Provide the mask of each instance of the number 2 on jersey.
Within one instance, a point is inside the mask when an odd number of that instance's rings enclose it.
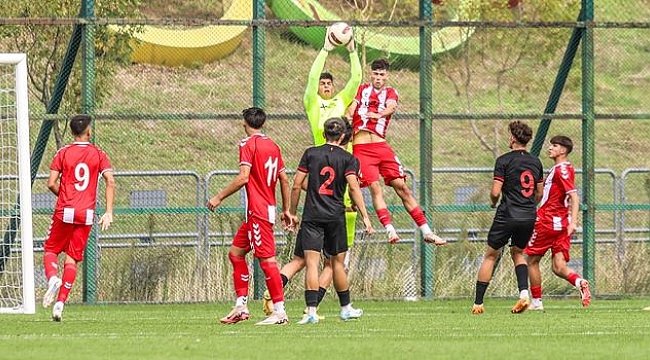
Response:
[[[334,192],[333,189],[329,188],[329,187],[334,180],[335,178],[335,171],[332,167],[326,166],[320,171],[320,175],[322,175],[327,176],[325,180],[321,186],[320,185],[318,193],[322,195],[325,195],[332,196]]]
[[[529,170],[525,170],[527,171],[522,172],[520,176],[520,181],[522,189],[521,192],[523,196],[527,198],[533,195],[535,186],[535,183],[534,178],[531,171]]]

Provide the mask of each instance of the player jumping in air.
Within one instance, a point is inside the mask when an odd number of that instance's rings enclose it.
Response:
[[[391,187],[401,199],[404,206],[422,232],[425,242],[443,246],[447,242],[435,234],[429,226],[423,210],[416,201],[405,181],[406,176],[403,167],[392,148],[386,141],[387,130],[398,103],[398,92],[392,87],[386,85],[389,75],[389,62],[383,58],[372,61],[371,68],[371,82],[362,84],[358,88],[354,101],[347,110],[346,117],[351,119],[354,133],[353,142],[353,152],[360,162],[360,178],[362,187],[369,187],[375,209],[380,222],[386,229],[389,242],[396,243],[399,239],[383,196],[383,190],[378,178],[381,174],[385,184]]]

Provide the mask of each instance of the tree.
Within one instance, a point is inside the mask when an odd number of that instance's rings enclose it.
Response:
[[[31,93],[45,108],[51,99],[53,87],[58,74],[63,66],[62,62],[72,33],[72,25],[34,25],[27,22],[23,25],[9,26],[0,30],[0,39],[9,39],[7,44],[10,50],[16,52],[26,52],[28,56],[28,68]],[[95,101],[100,104],[109,93],[110,83],[119,65],[128,61],[130,50],[129,43],[130,33],[115,34],[105,26],[97,26],[95,34],[96,71],[95,76]],[[48,18],[57,19],[78,17],[81,4],[79,0],[40,1],[24,0],[15,0],[3,4],[3,16],[8,17],[33,18]],[[81,70],[80,61],[75,62],[59,112],[65,114],[72,114],[81,112]],[[113,0],[105,2],[96,1],[95,14],[97,18],[121,18],[131,16],[140,7],[140,0]],[[53,127],[57,149],[64,145],[61,123],[57,121]],[[129,31],[137,31],[136,27]]]
[[[507,113],[512,104],[505,104],[504,97],[506,92],[523,94],[535,87],[544,86],[534,81],[526,81],[526,73],[530,74],[543,69],[557,68],[559,61],[552,61],[559,58],[566,47],[570,32],[560,28],[521,28],[478,28],[470,40],[463,45],[463,49],[454,56],[447,56],[443,61],[439,62],[436,70],[442,73],[452,83],[458,97],[463,98],[463,110],[468,113],[475,113],[475,102],[480,92],[485,92],[494,88],[497,111]],[[495,0],[476,0],[483,21],[505,22],[512,24],[542,21],[574,21],[579,11],[580,1],[556,1],[534,0],[521,1]],[[495,158],[501,153],[503,124],[503,119],[493,122],[470,120],[472,132],[483,148],[491,152]],[[475,79],[485,79],[491,77],[495,80],[493,84],[478,84]]]

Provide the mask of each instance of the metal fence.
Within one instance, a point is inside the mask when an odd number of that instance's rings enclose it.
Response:
[[[545,138],[562,133],[576,142],[570,161],[584,172],[577,178],[583,200],[582,227],[572,249],[572,263],[592,281],[597,294],[648,294],[650,271],[648,264],[650,193],[645,152],[650,126],[646,89],[650,80],[647,64],[649,1],[495,1],[475,0],[415,1],[261,0],[187,1],[183,9],[168,9],[155,0],[97,3],[93,1],[33,2],[24,0],[4,4],[0,27],[0,52],[27,52],[29,58],[33,147],[33,173],[45,173],[57,146],[70,141],[66,120],[77,111],[95,115],[94,142],[107,151],[118,174],[116,224],[109,232],[94,234],[84,267],[85,287],[75,286],[73,299],[89,301],[221,301],[232,297],[226,245],[242,218],[239,196],[232,196],[216,216],[203,210],[204,200],[226,182],[238,165],[236,145],[242,137],[240,111],[252,105],[264,107],[270,117],[265,132],[280,144],[288,167],[294,170],[302,152],[312,142],[302,103],[307,74],[322,44],[325,26],[341,18],[354,26],[364,75],[372,58],[385,57],[391,61],[390,84],[400,92],[400,104],[387,138],[404,164],[413,171],[412,185],[435,228],[454,243],[438,250],[421,244],[418,234],[396,195],[387,188],[387,200],[406,241],[391,248],[378,236],[354,248],[357,270],[350,273],[354,293],[366,298],[403,298],[417,294],[427,296],[471,296],[492,212],[486,205],[491,169],[496,157],[507,150],[507,123],[514,118],[530,122],[538,136],[533,144],[547,168],[552,163],[544,156]],[[53,200],[39,176],[33,186],[38,202],[33,231],[42,239],[49,224],[48,206]],[[334,75],[336,88],[342,88],[349,77],[349,55],[341,48],[328,56],[325,69]],[[494,295],[509,296],[517,291],[509,264],[502,264],[489,291]],[[552,276],[547,262],[543,263],[545,294],[570,295],[572,288]],[[279,250],[288,257],[291,238],[278,231]],[[287,293],[294,297],[301,281],[293,281]]]

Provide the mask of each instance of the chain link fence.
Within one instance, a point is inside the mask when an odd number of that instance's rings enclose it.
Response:
[[[392,62],[389,83],[400,92],[400,105],[387,137],[409,172],[408,182],[417,196],[424,181],[434,194],[427,210],[436,230],[451,243],[435,250],[421,243],[414,224],[391,189],[384,190],[403,241],[393,246],[386,242],[382,231],[367,239],[358,234],[352,253],[350,276],[354,298],[412,298],[428,291],[439,297],[471,296],[493,213],[487,204],[494,160],[507,149],[507,123],[513,119],[523,119],[539,130],[542,118],[553,119],[547,137],[564,133],[577,143],[569,159],[580,171],[576,181],[581,193],[586,180],[584,159],[594,159],[595,221],[593,254],[585,253],[582,228],[573,239],[571,266],[582,273],[584,255],[593,256],[595,288],[598,295],[648,295],[650,275],[649,165],[645,155],[650,123],[646,97],[650,74],[646,59],[650,43],[648,24],[650,0],[622,3],[612,0],[594,2],[594,19],[587,31],[593,31],[593,58],[578,50],[554,109],[551,97],[571,36],[586,25],[578,20],[582,1],[504,0],[381,1],[375,0],[171,1],[120,0],[109,4],[97,3],[92,14],[77,1],[64,1],[66,7],[20,1],[8,6],[0,27],[0,52],[26,52],[29,57],[33,148],[44,154],[34,186],[37,289],[44,291],[41,252],[55,199],[44,186],[49,162],[57,148],[71,140],[66,121],[71,114],[84,111],[95,114],[94,141],[110,155],[117,178],[116,221],[108,232],[95,232],[83,271],[90,281],[73,289],[74,300],[163,302],[216,301],[232,299],[231,267],[226,255],[233,235],[243,219],[242,197],[233,194],[214,215],[203,207],[207,199],[232,180],[238,168],[237,144],[243,136],[241,110],[252,105],[263,106],[269,115],[265,132],[279,144],[289,170],[295,169],[303,151],[312,141],[302,104],[307,74],[323,42],[325,25],[341,18],[354,26],[366,82],[372,59],[385,56]],[[420,129],[423,108],[419,33],[423,24],[417,15],[420,7],[431,10],[432,82],[432,135],[422,139]],[[517,289],[509,260],[501,262],[489,290],[493,296],[512,296]],[[341,90],[350,75],[347,53],[341,48],[328,56],[325,69],[333,74],[335,87]],[[593,60],[595,137],[582,136],[589,106],[584,104],[583,81]],[[543,265],[545,295],[573,295],[572,287],[553,276],[547,258]],[[294,238],[276,226],[279,263],[290,260]],[[433,168],[431,174],[421,174],[421,146],[431,140]],[[58,105],[57,76],[69,67],[71,77]],[[286,288],[289,299],[302,297],[301,274]],[[75,58],[65,58],[65,52],[76,45],[94,44]],[[45,123],[54,126],[48,142],[38,142]],[[423,289],[423,273],[434,276],[430,289]],[[540,156],[546,168],[552,165],[543,144]],[[421,262],[422,253],[434,257],[431,264]],[[375,230],[382,227],[371,212]]]

